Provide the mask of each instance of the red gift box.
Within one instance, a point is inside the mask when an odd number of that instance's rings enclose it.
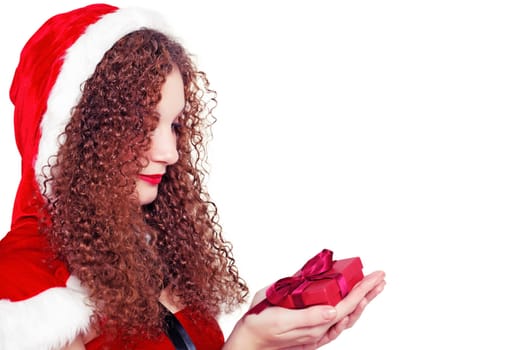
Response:
[[[362,263],[359,257],[350,258],[334,261],[332,258],[333,252],[327,249],[325,249],[312,258],[297,272],[293,276],[282,278],[269,287],[266,292],[266,299],[251,309],[248,313],[258,313],[268,306],[273,305],[289,308],[297,309],[320,304],[330,305],[334,306],[347,295],[356,284],[363,279]]]

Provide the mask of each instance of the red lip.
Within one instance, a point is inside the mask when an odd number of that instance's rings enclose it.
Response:
[[[157,185],[161,182],[163,174],[150,174],[152,175],[139,174],[139,178],[144,181],[149,183],[153,185]]]

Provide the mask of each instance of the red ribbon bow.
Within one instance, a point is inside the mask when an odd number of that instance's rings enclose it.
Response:
[[[303,292],[312,282],[324,279],[335,279],[338,285],[342,297],[348,294],[349,289],[345,279],[340,273],[333,273],[329,274],[326,272],[330,271],[335,261],[332,260],[333,252],[327,249],[323,249],[322,251],[308,261],[297,273],[292,276],[283,278],[279,280],[269,287],[266,292],[266,299],[261,302],[247,312],[247,315],[253,313],[259,313],[267,307],[271,305],[277,305],[283,301],[290,294],[295,305],[299,308],[306,307],[301,296]]]

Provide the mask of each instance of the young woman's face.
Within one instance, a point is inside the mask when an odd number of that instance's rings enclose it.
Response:
[[[158,124],[152,135],[150,148],[146,155],[148,165],[141,170],[138,177],[136,185],[139,202],[142,205],[148,204],[154,201],[157,196],[158,191],[158,187],[163,175],[166,171],[167,166],[176,163],[178,159],[177,142],[177,129],[180,115],[183,113],[185,104],[184,87],[181,74],[176,67],[167,77],[167,79],[161,90],[161,99],[156,109],[160,115]]]

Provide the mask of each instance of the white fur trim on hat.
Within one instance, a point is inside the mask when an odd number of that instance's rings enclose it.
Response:
[[[47,109],[42,118],[41,127],[41,136],[38,154],[35,161],[35,173],[42,192],[44,193],[43,181],[49,174],[49,168],[44,168],[49,162],[52,166],[57,161],[49,158],[57,154],[59,146],[64,140],[59,140],[59,136],[63,132],[71,117],[71,109],[77,104],[81,94],[80,87],[92,74],[105,53],[112,47],[115,42],[130,32],[144,28],[150,28],[170,35],[171,29],[158,14],[145,9],[133,8],[126,8],[104,15],[96,22],[88,26],[84,34],[79,37],[71,47],[67,50],[61,70],[53,87],[50,92],[47,105]],[[49,194],[49,189],[46,189],[46,194]]]
[[[59,349],[76,338],[79,333],[87,331],[93,309],[87,303],[88,299],[85,290],[81,287],[77,278],[71,276],[68,280],[66,287],[59,287],[48,289],[31,298],[15,302],[7,300],[0,300],[0,350],[46,350]]]

